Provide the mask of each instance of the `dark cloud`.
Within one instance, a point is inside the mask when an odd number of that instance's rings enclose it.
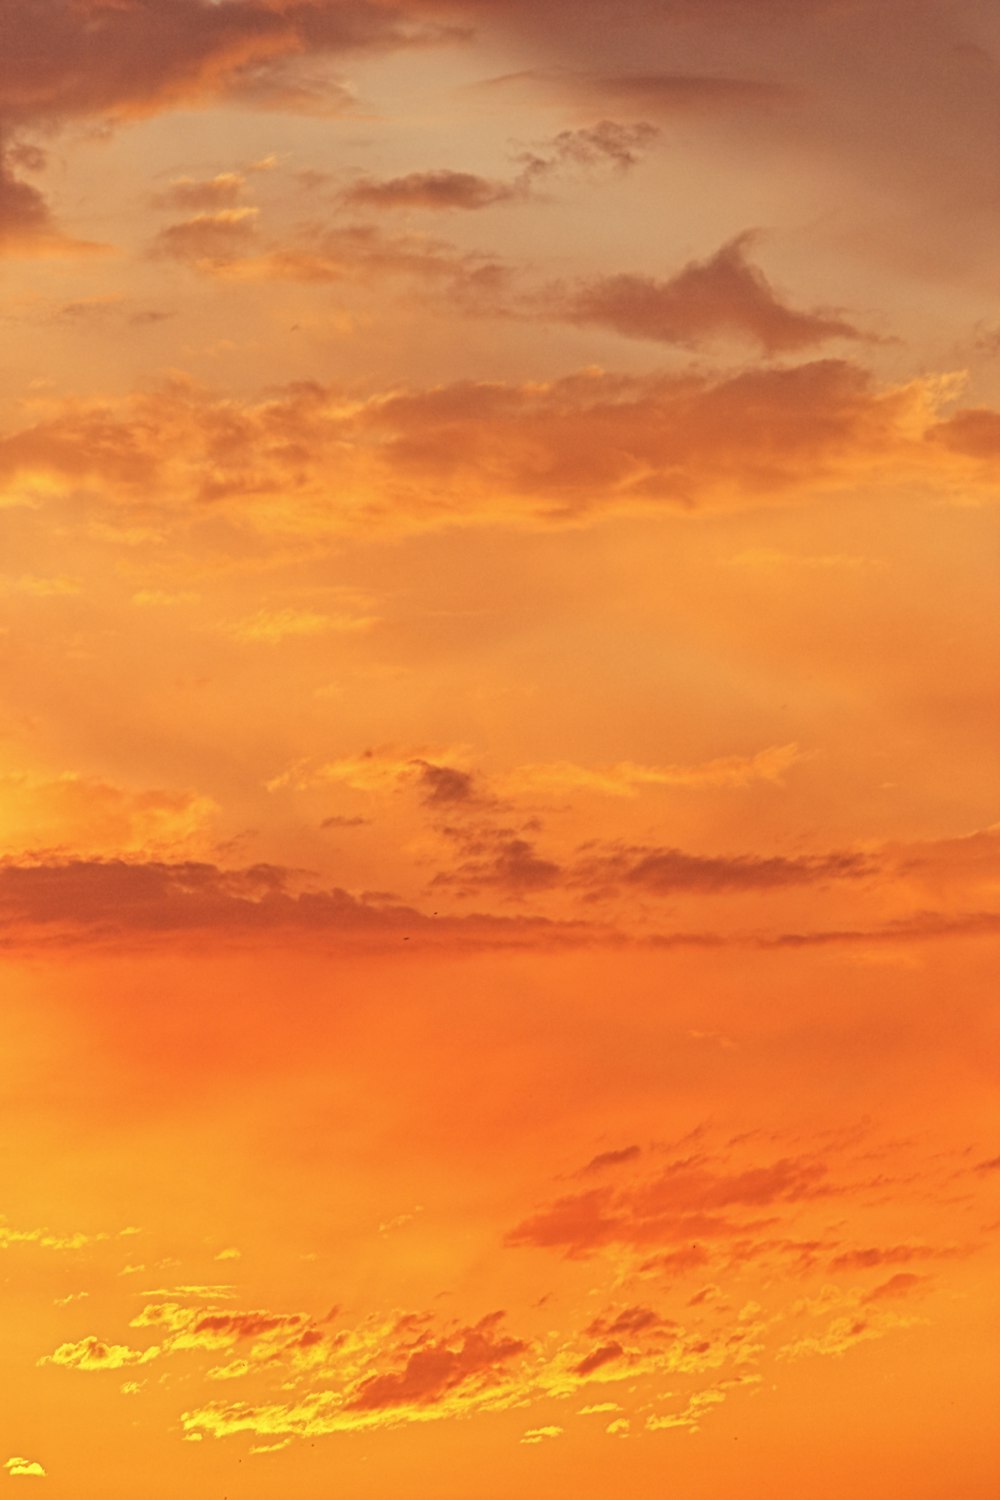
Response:
[[[815,856],[789,857],[767,857],[747,855],[720,857],[690,855],[676,849],[636,849],[598,858],[583,867],[582,877],[597,883],[617,882],[655,894],[674,894],[680,892],[707,894],[729,891],[767,890],[782,887],[813,884],[835,879],[858,879],[875,873],[876,868],[868,858],[846,852]]]
[[[432,808],[439,808],[478,802],[479,796],[475,778],[472,774],[450,766],[420,760],[414,762],[418,776],[418,786],[425,805]]]
[[[433,1405],[458,1388],[487,1382],[496,1376],[512,1358],[527,1351],[528,1346],[524,1341],[503,1335],[498,1326],[504,1315],[499,1312],[487,1316],[478,1323],[449,1338],[429,1341],[409,1355],[401,1370],[371,1377],[361,1382],[348,1404],[349,1411],[367,1412],[407,1405]]]
[[[493,93],[537,94],[571,104],[633,115],[648,115],[665,123],[693,116],[740,117],[790,103],[794,96],[791,89],[771,80],[700,73],[693,69],[681,71],[641,71],[624,69],[618,72],[594,71],[561,63],[553,68],[531,68],[489,79],[478,87]]]
[[[700,1268],[707,1264],[711,1258],[710,1254],[702,1245],[695,1243],[651,1258],[643,1263],[640,1269],[645,1272],[657,1271],[672,1275],[682,1275],[693,1269]]]
[[[862,1299],[864,1305],[884,1300],[909,1296],[919,1288],[927,1284],[927,1278],[911,1273],[898,1273],[877,1286]]]
[[[489,179],[472,173],[441,169],[382,179],[368,178],[360,179],[343,193],[342,201],[350,207],[382,209],[422,209],[435,211],[484,209],[517,196],[517,185]]]
[[[612,1341],[595,1349],[581,1360],[574,1368],[574,1373],[580,1376],[585,1376],[590,1374],[610,1363],[621,1359],[625,1352],[622,1345],[616,1341]]]
[[[637,1144],[626,1147],[601,1153],[593,1157],[580,1171],[580,1176],[600,1171],[636,1160],[641,1154],[641,1149]]]
[[[299,1332],[308,1320],[301,1314],[273,1314],[265,1312],[210,1312],[194,1319],[191,1324],[191,1332],[196,1335],[206,1333],[238,1341],[265,1337],[277,1334]]]
[[[154,196],[153,203],[156,207],[198,212],[208,212],[235,207],[239,202],[246,186],[245,178],[240,173],[226,172],[207,179],[178,178],[171,182],[167,188]]]
[[[198,213],[187,219],[167,226],[158,233],[150,249],[154,257],[208,265],[226,265],[250,253],[257,243],[256,216],[252,210],[237,208]]]
[[[601,120],[592,126],[562,131],[551,140],[519,156],[525,177],[529,179],[552,172],[563,166],[585,167],[608,166],[623,172],[637,165],[660,134],[658,127],[647,122],[622,123],[611,120]]]
[[[299,873],[266,864],[228,870],[209,863],[71,859],[60,862],[0,863],[0,942],[10,947],[48,943],[141,941],[181,933],[238,939],[282,929],[391,947],[406,941],[484,945],[587,940],[592,931],[585,924],[553,923],[540,918],[432,917],[385,897],[355,896],[342,889],[305,889]]]
[[[990,408],[968,408],[957,412],[947,420],[932,427],[928,435],[932,439],[951,451],[975,459],[994,461],[1000,456],[1000,412]]]
[[[813,491],[835,477],[867,472],[904,448],[902,423],[911,403],[902,392],[876,393],[866,372],[849,362],[825,360],[785,369],[753,369],[720,379],[696,375],[631,377],[592,372],[529,388],[472,382],[388,397],[367,410],[362,422],[383,439],[385,456],[400,475],[460,486],[468,497],[471,482],[488,482],[492,492],[546,501],[552,515],[653,501],[691,507],[728,497],[730,503],[777,499],[807,482]]]
[[[485,888],[493,888],[517,897],[559,885],[563,873],[559,865],[540,856],[532,842],[507,830],[479,830],[464,839],[464,857],[454,869],[440,872],[434,877],[433,885],[451,886],[466,894]]]
[[[10,171],[7,159],[0,155],[0,246],[13,241],[38,240],[52,235],[54,230],[49,209],[41,193],[31,185],[18,178]]]
[[[665,1322],[653,1309],[641,1306],[629,1306],[615,1313],[603,1315],[592,1322],[585,1331],[590,1337],[633,1337],[659,1329],[677,1326],[669,1321]]]
[[[877,928],[835,929],[783,933],[773,938],[760,938],[755,941],[760,947],[791,948],[830,945],[894,943],[968,937],[994,936],[1000,932],[1000,914],[991,911],[947,913],[921,911],[893,921]]]
[[[843,1252],[829,1262],[831,1271],[852,1271],[897,1264],[904,1264],[912,1261],[936,1257],[942,1253],[940,1251],[923,1245],[903,1245],[861,1248]]]
[[[301,56],[341,55],[361,50],[394,48],[414,40],[422,33],[390,5],[360,0],[231,0],[221,5],[208,0],[130,0],[126,5],[107,0],[0,0],[0,117],[10,122],[59,122],[84,117],[121,118],[144,115],[229,93],[243,94],[271,76],[281,61]]]
[[[811,886],[833,880],[855,880],[874,874],[878,868],[866,857],[845,852],[796,857],[742,855],[724,856],[691,855],[676,849],[662,849],[639,846],[597,853],[563,864],[544,857],[534,843],[511,829],[452,829],[459,842],[462,856],[455,868],[438,873],[435,884],[453,886],[466,893],[492,888],[516,895],[558,887],[606,896],[623,895],[640,890],[652,896],[686,894],[698,895],[771,890],[793,886]]]
[[[784,1159],[764,1167],[731,1172],[697,1159],[677,1162],[649,1182],[617,1192],[607,1187],[561,1198],[515,1227],[508,1236],[509,1245],[562,1249],[572,1257],[587,1256],[601,1247],[617,1243],[636,1247],[730,1237],[774,1220],[732,1218],[731,1214],[779,1207],[828,1193],[825,1166],[813,1161]]]
[[[44,162],[44,154],[26,143],[6,143],[0,137],[0,255],[40,256],[45,255],[88,254],[106,248],[93,243],[74,239],[64,233],[57,224],[46,200],[39,190],[18,175],[20,171],[37,171]]]
[[[719,339],[732,337],[756,343],[768,354],[800,351],[834,339],[856,339],[863,337],[853,325],[838,316],[795,310],[780,299],[761,271],[747,260],[745,250],[752,237],[744,233],[704,261],[690,263],[667,281],[633,273],[597,278],[568,297],[557,310],[560,316],[573,323],[603,326],[629,337],[688,347]]]

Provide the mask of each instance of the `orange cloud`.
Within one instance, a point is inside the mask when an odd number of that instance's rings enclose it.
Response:
[[[0,28],[6,40],[0,64],[0,115],[14,122],[56,122],[88,116],[118,117],[139,116],[229,93],[245,97],[259,90],[266,97],[280,59],[397,47],[413,39],[417,33],[392,8],[356,0],[316,0],[313,4],[291,0],[231,0],[222,7],[205,0],[178,0],[166,7],[157,0],[134,0],[126,6],[94,0],[1,0]]]
[[[55,487],[87,485],[105,510],[124,507],[169,519],[208,502],[226,502],[267,530],[328,534],[376,528],[389,534],[459,524],[547,525],[591,515],[783,503],[864,479],[869,487],[919,479],[949,498],[963,475],[942,445],[924,440],[940,393],[931,382],[879,391],[860,367],[841,361],[823,361],[782,369],[753,369],[723,378],[694,374],[630,377],[594,371],[534,385],[462,382],[426,391],[392,392],[363,398],[307,382],[258,401],[220,400],[182,380],[126,399],[52,402],[29,424],[0,437],[0,474],[12,499],[32,503]]]

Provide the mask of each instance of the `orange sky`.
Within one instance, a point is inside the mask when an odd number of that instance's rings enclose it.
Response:
[[[0,0],[0,1077],[0,1477],[58,1500],[607,1500],[775,1500],[993,1500],[1000,1484],[996,1032],[1000,370],[997,266],[1000,18],[981,0]]]

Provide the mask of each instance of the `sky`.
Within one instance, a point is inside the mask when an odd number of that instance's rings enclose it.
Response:
[[[980,0],[167,0],[0,0],[0,1481],[58,1500],[599,1500],[774,1500],[993,1500],[1000,1485],[996,978],[1000,871],[1000,616],[999,11]]]

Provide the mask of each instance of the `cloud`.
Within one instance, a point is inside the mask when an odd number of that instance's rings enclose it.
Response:
[[[727,756],[698,764],[650,766],[624,761],[608,767],[587,767],[568,762],[557,762],[518,766],[503,778],[504,788],[512,792],[555,793],[578,791],[621,797],[635,797],[645,787],[656,786],[690,788],[744,787],[758,781],[780,783],[785,772],[803,758],[797,744],[769,747],[750,756]]]
[[[0,775],[0,796],[4,804],[5,844],[8,851],[68,850],[89,855],[178,854],[203,841],[219,809],[213,799],[195,792],[124,788],[109,782],[70,773],[54,776],[11,772]]]
[[[374,793],[415,786],[427,803],[441,805],[472,800],[476,794],[475,779],[472,773],[446,761],[462,757],[459,750],[436,752],[433,761],[422,754],[390,748],[370,748],[358,755],[346,756],[317,765],[299,764],[273,778],[267,785],[272,790],[289,785],[300,788],[329,784],[343,784],[355,790]]]
[[[188,219],[169,225],[158,233],[151,247],[153,256],[208,266],[227,264],[249,251],[256,243],[257,230],[256,225],[257,209],[245,206],[201,212]]]
[[[562,131],[550,140],[520,157],[528,177],[549,172],[561,166],[588,167],[609,166],[621,172],[627,171],[638,164],[648,149],[660,136],[660,129],[647,122],[622,123],[605,118],[591,126]]]
[[[39,1365],[52,1364],[88,1372],[116,1370],[129,1366],[146,1364],[159,1356],[160,1350],[157,1345],[143,1351],[133,1349],[126,1345],[107,1344],[92,1334],[75,1343],[68,1342],[61,1345],[50,1355],[44,1356],[38,1361]]]
[[[637,1160],[641,1154],[641,1148],[637,1145],[631,1145],[626,1147],[601,1153],[593,1157],[581,1170],[579,1175],[586,1175]]]
[[[528,1342],[502,1332],[503,1313],[494,1312],[474,1323],[433,1336],[424,1328],[429,1319],[405,1317],[386,1327],[354,1330],[333,1340],[328,1361],[319,1371],[331,1384],[300,1394],[288,1401],[215,1403],[182,1414],[184,1430],[223,1436],[243,1432],[271,1438],[304,1437],[464,1415],[473,1411],[503,1408],[524,1399],[518,1362],[530,1352]]]
[[[362,177],[341,194],[341,202],[350,208],[383,210],[474,211],[525,198],[536,181],[564,168],[609,166],[624,172],[637,164],[649,146],[659,135],[658,128],[646,122],[624,123],[604,119],[592,126],[560,132],[553,138],[516,155],[519,171],[512,180],[499,180],[468,172],[443,169],[415,172],[390,178]]]
[[[1000,455],[1000,412],[990,408],[965,408],[930,429],[928,435],[931,441],[939,443],[949,451],[974,459],[992,462]]]
[[[531,841],[506,830],[483,829],[469,832],[459,831],[464,856],[455,868],[438,872],[432,881],[435,886],[452,886],[467,894],[485,888],[495,888],[517,897],[554,887],[561,883],[564,873],[557,863],[541,856]]]
[[[48,944],[152,942],[169,934],[211,934],[218,940],[289,931],[386,948],[402,942],[514,946],[590,941],[596,931],[587,923],[555,922],[539,917],[504,918],[486,914],[461,917],[430,916],[390,899],[357,897],[340,888],[304,888],[301,873],[266,864],[234,869],[197,861],[67,859],[58,863],[0,861],[0,939],[8,946]]]
[[[501,294],[505,293],[510,273],[496,257],[456,248],[453,244],[416,232],[390,234],[373,224],[304,225],[288,238],[270,238],[258,229],[256,208],[246,206],[201,213],[160,230],[148,249],[152,257],[176,260],[201,273],[246,283],[289,282],[318,286],[346,283],[366,286],[397,278],[414,282],[429,293],[446,296],[466,312],[507,314],[510,310]]]
[[[561,1198],[516,1226],[505,1239],[510,1246],[559,1249],[574,1258],[591,1255],[598,1249],[616,1244],[634,1247],[729,1237],[751,1226],[729,1214],[777,1208],[829,1192],[822,1163],[785,1158],[767,1166],[732,1172],[716,1168],[700,1160],[676,1162],[649,1182],[617,1191],[604,1187]]]
[[[710,1253],[700,1244],[695,1243],[684,1247],[655,1256],[643,1262],[640,1268],[643,1272],[664,1272],[672,1276],[681,1276],[694,1269],[700,1269],[711,1261]]]
[[[866,1305],[885,1300],[909,1296],[920,1287],[926,1285],[927,1278],[911,1273],[898,1273],[893,1276],[870,1291],[861,1301]]]
[[[415,765],[423,802],[427,806],[433,808],[446,808],[478,802],[480,798],[475,779],[471,773],[448,765],[441,765],[426,761],[416,761]]]
[[[667,281],[643,275],[621,274],[597,278],[570,296],[561,307],[555,303],[558,315],[575,324],[604,326],[626,336],[690,348],[720,338],[735,338],[757,344],[767,354],[798,352],[833,339],[856,339],[863,337],[854,326],[838,316],[796,310],[781,301],[761,271],[747,260],[744,250],[754,237],[743,233],[705,261],[692,262]]]
[[[363,1381],[348,1403],[348,1410],[366,1412],[401,1406],[419,1406],[440,1401],[445,1394],[472,1381],[481,1382],[494,1374],[514,1357],[527,1351],[528,1346],[524,1341],[501,1335],[497,1329],[503,1313],[489,1315],[451,1339],[432,1342],[411,1354],[401,1370],[371,1377]]]
[[[561,65],[552,68],[536,67],[494,77],[477,86],[479,90],[553,100],[621,113],[649,116],[664,122],[703,115],[713,119],[759,114],[789,103],[794,96],[789,87],[771,80],[692,71],[652,71],[626,70],[610,72]]]
[[[131,1326],[156,1329],[162,1353],[201,1348],[214,1351],[231,1347],[248,1340],[284,1346],[311,1334],[313,1343],[323,1337],[309,1328],[309,1319],[303,1314],[278,1314],[262,1311],[205,1310],[169,1302],[148,1305],[131,1321]]]
[[[82,1249],[100,1240],[105,1240],[110,1237],[105,1233],[91,1235],[80,1232],[69,1234],[56,1233],[46,1228],[16,1229],[5,1223],[0,1223],[0,1250],[5,1250],[14,1245],[35,1245],[44,1249],[64,1251],[73,1251]]]
[[[636,847],[595,857],[581,867],[580,878],[595,884],[616,883],[654,895],[684,893],[713,894],[728,891],[755,891],[816,884],[831,880],[860,879],[872,875],[878,868],[869,857],[847,852],[795,857],[743,855],[715,857],[688,854],[674,848]]]
[[[923,438],[942,393],[932,381],[879,391],[860,366],[830,359],[784,369],[751,369],[721,378],[704,374],[620,376],[594,370],[535,385],[461,382],[426,390],[381,392],[359,400],[357,394],[305,381],[255,400],[217,397],[180,378],[125,398],[38,402],[26,424],[0,435],[0,474],[12,503],[39,504],[39,495],[87,489],[90,507],[113,520],[119,512],[181,523],[211,503],[269,532],[320,534],[422,531],[457,524],[554,525],[593,516],[773,505],[834,490],[864,478],[869,487],[919,481],[948,497],[957,479],[954,455]]]
[[[917,911],[877,927],[869,928],[825,929],[781,933],[773,937],[759,937],[753,940],[759,947],[792,948],[833,945],[895,944],[916,941],[934,941],[966,936],[973,937],[992,936],[1000,932],[1000,914],[994,911],[961,911],[957,912]]]
[[[248,618],[233,624],[229,632],[236,640],[252,643],[278,644],[288,639],[334,633],[352,634],[367,631],[378,623],[377,616],[342,613],[334,614],[288,607],[283,609],[259,611]]]
[[[791,1360],[817,1355],[838,1357],[860,1343],[882,1338],[890,1328],[908,1325],[909,1320],[896,1315],[888,1316],[883,1313],[879,1317],[861,1316],[854,1312],[832,1320],[822,1332],[792,1341],[778,1351],[778,1357]]]
[[[612,1336],[633,1336],[665,1327],[664,1322],[652,1308],[639,1306],[629,1306],[611,1315],[604,1315],[592,1321],[585,1331],[590,1337]]]
[[[904,1245],[862,1248],[842,1252],[830,1261],[830,1269],[835,1272],[844,1271],[864,1270],[876,1267],[905,1263],[915,1260],[938,1256],[941,1252],[928,1246]]]
[[[9,256],[33,257],[87,255],[101,252],[106,248],[95,243],[74,239],[59,228],[43,195],[35,186],[25,181],[11,169],[11,163],[17,161],[17,154],[14,148],[4,149],[0,141],[0,257]]]
[[[625,1352],[622,1345],[616,1341],[612,1341],[595,1349],[581,1360],[574,1368],[574,1373],[582,1378],[597,1371],[609,1363],[618,1361],[622,1358]]]
[[[325,60],[404,47],[440,35],[434,23],[414,21],[397,8],[371,0],[169,0],[132,0],[122,4],[99,0],[0,0],[0,127],[48,129],[84,119],[113,124],[187,106],[227,101],[259,109],[330,115],[343,114],[354,102],[349,90],[322,70]],[[97,247],[70,241],[52,228],[46,203],[35,189],[0,174],[0,248],[5,237],[34,253],[76,253]],[[33,146],[14,142],[22,152]]]
[[[434,171],[416,172],[392,178],[362,178],[343,193],[342,201],[350,207],[382,209],[421,209],[435,211],[483,209],[515,197],[518,189],[512,184],[493,180],[471,173],[443,169]]]
[[[7,1470],[10,1477],[46,1477],[46,1471],[40,1463],[23,1457],[11,1457],[5,1462],[3,1467]]]
[[[246,179],[241,173],[226,172],[207,179],[195,179],[185,176],[173,179],[167,189],[153,197],[155,206],[198,212],[211,212],[236,207],[246,187]]]
[[[709,856],[653,846],[587,846],[580,856],[564,863],[544,856],[533,841],[516,830],[484,824],[443,829],[458,845],[459,859],[453,867],[438,872],[432,884],[456,888],[465,894],[495,888],[513,896],[550,889],[595,893],[603,897],[641,892],[650,896],[715,895],[730,892],[766,892],[784,888],[816,886],[834,880],[858,880],[874,875],[880,868],[871,857],[846,851],[796,857],[747,855]]]

